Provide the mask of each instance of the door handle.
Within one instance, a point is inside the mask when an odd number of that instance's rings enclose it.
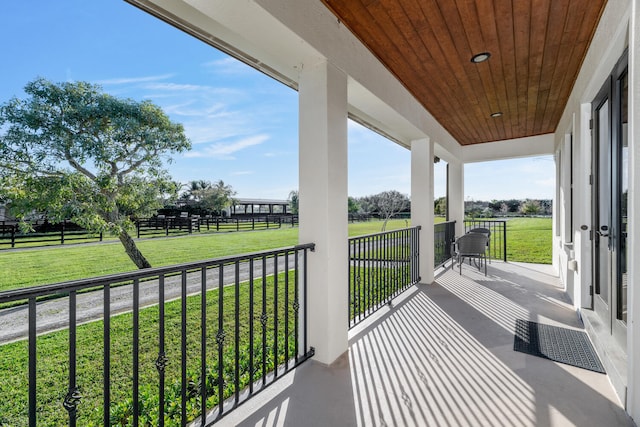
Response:
[[[600,230],[596,230],[595,232],[601,237],[609,237],[608,228],[608,226],[604,225],[600,227]]]

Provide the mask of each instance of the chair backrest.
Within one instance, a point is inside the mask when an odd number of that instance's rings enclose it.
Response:
[[[457,250],[458,254],[472,254],[479,255],[484,254],[487,248],[488,237],[486,235],[478,233],[469,233],[462,236],[456,240]]]
[[[492,234],[488,228],[474,228],[469,231],[469,233],[477,233],[486,235],[488,237]]]

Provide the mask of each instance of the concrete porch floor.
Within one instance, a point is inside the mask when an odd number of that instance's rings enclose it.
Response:
[[[494,262],[489,265],[487,278],[467,264],[460,276],[457,269],[438,272],[434,285],[419,285],[394,301],[393,307],[384,309],[350,332],[350,350],[331,366],[308,362],[221,420],[217,425],[228,426],[495,426],[633,426],[612,389],[608,376],[514,351],[513,347],[515,319],[519,318],[562,327],[583,329],[550,266]]]

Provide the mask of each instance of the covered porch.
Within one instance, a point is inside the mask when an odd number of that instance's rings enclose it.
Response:
[[[349,337],[349,351],[330,365],[309,361],[219,421],[219,425],[239,426],[390,426],[461,425],[560,426],[632,426],[606,375],[514,351],[514,330],[516,318],[572,329],[583,329],[582,324],[550,266],[493,261],[487,277],[465,264],[462,276],[449,268],[437,270],[433,285],[419,284],[394,300],[393,304],[351,330]]]
[[[286,419],[293,425],[318,419],[321,425],[380,424],[389,425],[544,424],[620,425],[626,412],[637,421],[640,417],[640,330],[637,326],[640,298],[637,288],[640,247],[637,236],[640,178],[634,169],[638,164],[639,117],[640,11],[639,0],[578,2],[454,2],[281,0],[277,1],[125,0],[298,91],[300,242],[314,242],[316,250],[309,256],[308,333],[314,364],[294,374],[293,385],[311,390],[307,395],[295,388],[274,397],[273,404],[253,413],[252,407],[237,412],[251,421]],[[434,267],[434,158],[448,162],[448,219],[456,221],[456,236],[463,235],[465,167],[468,163],[553,154],[556,166],[554,205],[553,274],[547,272],[548,282],[529,270],[509,271],[511,264],[491,265],[491,280],[472,276],[438,275]],[[347,216],[348,178],[348,119],[353,119],[411,151],[411,224],[422,229],[419,244],[419,287],[410,297],[360,335],[347,332],[348,302],[344,297],[349,271]],[[605,376],[582,372],[513,352],[513,320],[523,318],[578,327],[578,314],[590,325],[589,314],[595,314],[604,331],[590,334],[615,338],[620,351],[601,345],[598,351],[615,387],[614,395]],[[403,336],[402,343],[421,346],[396,354],[401,345],[386,346]],[[346,415],[338,421],[315,417],[318,410],[324,417]]]

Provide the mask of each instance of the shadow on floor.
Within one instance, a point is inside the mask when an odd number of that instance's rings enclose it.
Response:
[[[633,426],[613,391],[606,375],[593,372],[513,351],[515,319],[519,318],[554,325],[579,329],[581,324],[554,277],[523,265],[492,263],[487,277],[467,268],[461,277],[457,271],[448,270],[439,275],[433,285],[419,285],[374,320],[352,332],[349,351],[331,367],[311,362],[303,365],[286,379],[222,420],[220,425],[265,426],[495,426]]]

